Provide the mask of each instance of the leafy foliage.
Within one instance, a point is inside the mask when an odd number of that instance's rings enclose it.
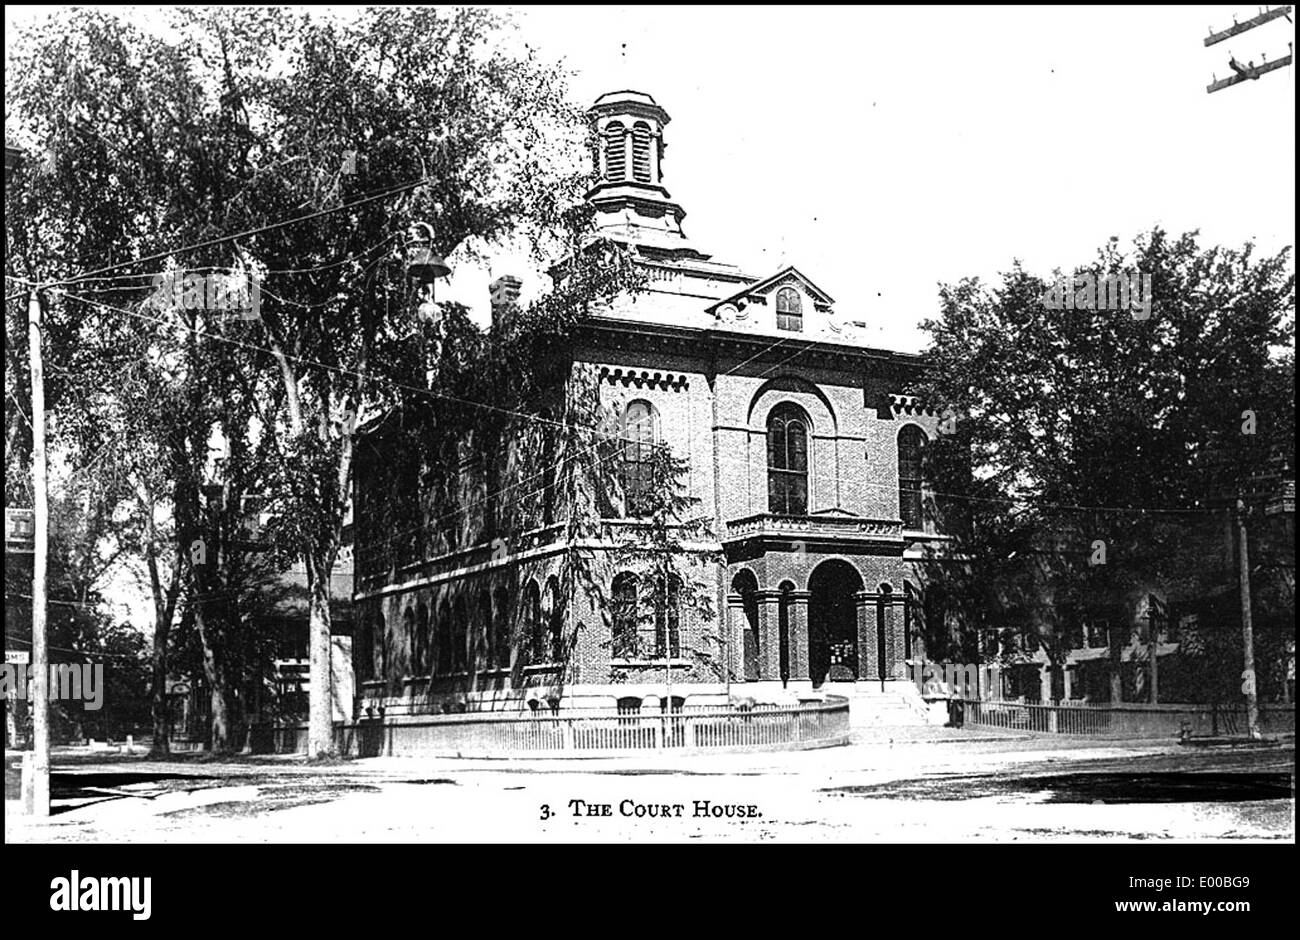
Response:
[[[951,553],[929,562],[931,581],[943,581],[968,654],[1014,655],[1009,637],[1026,630],[1059,663],[1075,611],[1094,609],[1157,585],[1180,597],[1193,597],[1232,582],[1223,547],[1223,498],[1247,485],[1252,475],[1294,463],[1294,280],[1287,251],[1260,260],[1249,243],[1240,250],[1199,247],[1195,232],[1173,239],[1157,227],[1124,252],[1113,239],[1099,250],[1097,261],[1072,272],[1102,278],[1134,270],[1150,275],[1155,303],[1146,320],[1125,309],[1051,309],[1043,302],[1052,284],[1015,265],[995,287],[969,279],[940,288],[941,315],[925,323],[933,367],[913,390],[938,409],[956,416],[954,433],[942,435],[927,448],[926,470],[935,509],[955,541]],[[1253,433],[1244,433],[1246,411],[1254,414]]]

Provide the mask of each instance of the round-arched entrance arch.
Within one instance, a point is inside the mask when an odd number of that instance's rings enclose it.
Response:
[[[822,563],[812,573],[809,583],[809,676],[815,688],[828,679],[832,681],[853,681],[859,677],[857,630],[857,616],[855,595],[863,589],[862,578],[852,565],[845,561],[833,559]]]

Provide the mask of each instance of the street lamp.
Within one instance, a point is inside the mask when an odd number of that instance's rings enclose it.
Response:
[[[414,283],[413,302],[419,326],[419,348],[426,372],[426,386],[433,386],[434,363],[440,353],[438,333],[441,322],[441,313],[435,299],[435,280],[451,274],[451,269],[444,259],[434,251],[434,229],[427,221],[410,224],[406,233],[406,276]],[[433,334],[433,349],[429,349],[429,335]]]
[[[428,222],[417,222],[408,227],[405,247],[407,260],[406,276],[416,283],[415,299],[417,303],[417,313],[422,321],[435,326],[440,322],[440,315],[435,303],[434,286],[437,278],[448,276],[452,272],[445,260],[433,250],[434,230]]]

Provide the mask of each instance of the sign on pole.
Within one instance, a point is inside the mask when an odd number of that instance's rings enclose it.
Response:
[[[35,526],[34,510],[29,508],[7,508],[5,510],[5,553],[34,553]]]

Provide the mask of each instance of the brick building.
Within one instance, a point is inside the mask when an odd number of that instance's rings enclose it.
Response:
[[[593,422],[615,430],[613,484],[600,494],[581,496],[557,482],[554,473],[583,457],[555,441],[553,421],[517,426],[503,445],[458,441],[460,472],[437,509],[415,499],[410,516],[422,531],[398,538],[406,553],[392,558],[394,532],[377,523],[380,502],[397,497],[374,481],[394,458],[400,416],[388,415],[367,425],[357,459],[356,659],[361,709],[390,716],[492,708],[597,707],[630,710],[721,701],[728,692],[766,699],[833,686],[839,691],[908,694],[906,661],[920,642],[908,601],[918,588],[917,560],[944,540],[932,531],[920,478],[920,454],[941,421],[901,393],[922,362],[918,356],[864,346],[861,313],[838,311],[829,293],[794,266],[755,277],[696,248],[682,231],[684,212],[663,186],[662,160],[668,115],[648,94],[626,91],[601,96],[589,113],[596,127],[598,182],[588,193],[602,236],[632,247],[649,285],[586,320],[549,414],[574,416],[574,401],[589,403]],[[682,481],[709,533],[683,542],[674,561],[699,588],[689,604],[652,575],[621,567],[620,536],[636,528],[647,453],[660,443],[688,462]],[[506,317],[514,281],[494,284],[494,318]],[[661,605],[648,617],[631,614],[657,592]],[[585,563],[583,580],[567,568],[580,551]],[[592,524],[578,537],[577,513]]]

